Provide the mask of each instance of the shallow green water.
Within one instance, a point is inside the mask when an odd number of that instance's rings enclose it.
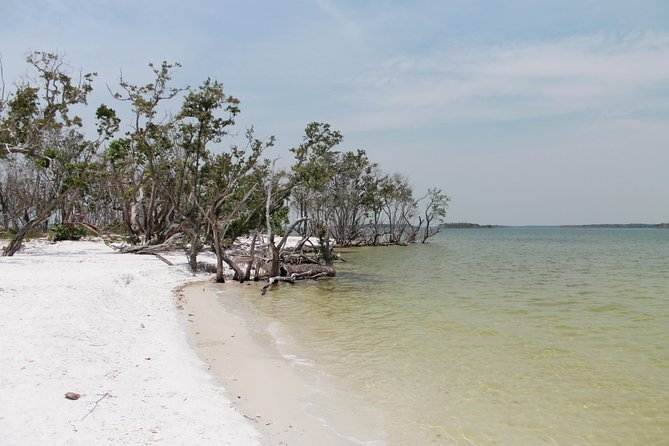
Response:
[[[345,436],[373,444],[478,445],[669,445],[669,230],[510,228],[489,230],[447,230],[429,244],[406,247],[346,249],[341,252],[347,263],[337,265],[341,273],[336,279],[282,286],[261,297],[253,292],[236,305],[236,310],[259,316],[281,349],[314,382],[314,413],[323,417]]]

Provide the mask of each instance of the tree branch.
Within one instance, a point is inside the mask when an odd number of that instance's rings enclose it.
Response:
[[[21,145],[12,145],[8,143],[2,143],[2,146],[0,146],[0,158],[7,156],[9,154],[15,154],[13,153],[21,154],[27,157],[35,159],[42,160],[46,162],[50,165],[53,161],[53,159],[42,154],[36,153],[35,149],[31,148],[27,148]]]

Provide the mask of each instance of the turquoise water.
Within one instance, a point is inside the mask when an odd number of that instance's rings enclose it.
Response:
[[[338,264],[338,278],[278,287],[262,297],[255,293],[244,296],[235,309],[264,322],[264,329],[271,333],[281,351],[311,380],[315,392],[312,410],[345,436],[367,444],[490,445],[669,445],[669,230],[636,229],[503,228],[490,230],[446,230],[428,245],[340,250],[347,263]]]

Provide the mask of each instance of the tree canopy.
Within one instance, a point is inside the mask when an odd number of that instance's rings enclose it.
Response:
[[[267,244],[276,249],[274,234],[286,231],[291,217],[295,223],[289,227],[305,237],[317,237],[325,248],[324,263],[331,264],[329,244],[348,245],[424,242],[437,233],[451,199],[436,187],[417,200],[409,180],[399,173],[385,174],[363,149],[343,150],[343,134],[326,123],[307,123],[302,141],[290,150],[294,157],[291,167],[276,170],[271,155],[275,138],[258,139],[253,128],[245,130],[245,144],[226,143],[240,111],[240,101],[226,92],[221,82],[207,77],[197,88],[173,85],[173,72],[181,66],[177,63],[149,64],[153,79],[142,85],[121,77],[107,104],[101,104],[92,113],[86,100],[93,89],[95,73],[79,74],[57,53],[34,52],[26,57],[32,74],[17,81],[11,91],[0,90],[0,230],[13,238],[2,254],[13,255],[30,232],[55,226],[70,228],[77,226],[123,234],[131,243],[142,246],[159,245],[177,236],[187,238],[186,251],[191,267],[196,270],[198,254],[209,245],[218,258],[218,279],[223,280],[223,263],[235,268],[225,251],[238,237],[262,233],[269,238]],[[237,266],[235,273],[241,280],[249,275]],[[95,127],[95,136],[86,134]]]

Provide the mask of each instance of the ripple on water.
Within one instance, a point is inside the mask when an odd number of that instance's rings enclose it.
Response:
[[[383,426],[388,444],[459,445],[598,445],[664,444],[669,427],[669,298],[669,231],[526,229],[483,231],[445,231],[428,247],[419,247],[348,250],[338,278],[274,290],[264,298],[255,297],[247,302],[255,311],[282,322],[293,341],[289,353],[312,362],[319,375],[319,385],[331,402],[322,401],[324,413],[336,420],[337,413],[363,411],[374,426]]]

